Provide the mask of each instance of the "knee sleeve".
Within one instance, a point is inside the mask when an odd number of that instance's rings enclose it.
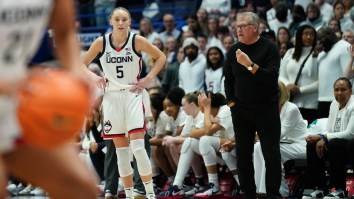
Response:
[[[232,152],[224,152],[223,154],[222,152],[222,157],[226,164],[229,169],[230,170],[232,171],[237,169],[237,161],[236,156],[233,155]]]
[[[145,149],[144,140],[145,139],[138,139],[134,140],[131,140],[130,142],[130,146],[136,160],[139,173],[142,176],[146,176],[151,174],[152,172],[151,163],[150,165],[150,160]]]
[[[183,143],[180,151],[181,153],[182,154],[187,152],[187,150],[194,151],[192,152],[199,154],[197,155],[201,155],[200,151],[199,150],[199,140],[194,138],[188,137]]]
[[[206,166],[216,165],[216,153],[212,146],[211,145],[210,141],[209,136],[204,136],[200,139],[199,148],[200,152],[203,157],[204,162]]]
[[[134,172],[133,171],[131,167],[130,161],[126,161],[130,159],[129,158],[130,151],[129,147],[124,147],[120,148],[116,148],[116,150],[118,166],[119,173],[121,177],[125,177],[130,175]]]
[[[186,153],[186,151],[190,148],[191,142],[191,138],[189,137],[186,139],[185,140],[182,145],[181,149],[180,153],[181,151],[181,154]]]

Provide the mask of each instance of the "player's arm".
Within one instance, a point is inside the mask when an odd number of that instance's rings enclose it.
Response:
[[[139,52],[143,51],[151,56],[156,60],[150,71],[147,75],[147,77],[152,78],[150,79],[154,78],[165,65],[166,63],[166,58],[165,54],[161,51],[155,46],[151,44],[148,40],[141,36],[137,35],[135,38],[136,45],[135,46],[136,50]]]
[[[58,0],[54,1],[54,6],[50,22],[50,25],[54,32],[56,44],[56,54],[63,67],[70,69],[79,70],[80,68],[80,62],[79,58],[80,54],[80,46],[76,37],[75,20],[74,2],[65,0]]]
[[[87,52],[82,56],[81,61],[83,64],[81,65],[85,68],[84,69],[92,79],[97,81],[102,78],[100,77],[99,77],[94,73],[87,68],[87,67],[97,56],[99,54],[103,51],[103,37],[99,37],[93,42]]]

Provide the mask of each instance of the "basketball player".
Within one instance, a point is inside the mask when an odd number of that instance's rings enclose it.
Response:
[[[92,199],[96,198],[96,188],[94,182],[85,166],[78,157],[77,152],[71,145],[63,145],[56,148],[45,150],[37,148],[26,143],[26,140],[21,139],[21,130],[16,118],[16,95],[17,89],[21,87],[24,80],[29,73],[27,69],[26,65],[35,53],[43,35],[47,28],[49,22],[54,31],[56,40],[57,54],[62,66],[78,76],[82,70],[79,58],[79,46],[76,39],[76,33],[74,27],[74,1],[50,0],[19,0],[15,1],[11,0],[0,0],[0,100],[0,162],[3,161],[6,171],[25,181],[32,183],[41,187],[47,191],[51,198],[58,199]],[[5,198],[2,194],[6,193],[2,186],[0,189],[0,198]],[[3,176],[0,183],[6,180]]]
[[[166,63],[166,57],[159,49],[151,44],[143,37],[130,32],[131,18],[129,11],[122,7],[118,7],[110,14],[110,23],[113,27],[113,33],[105,35],[95,40],[86,54],[82,58],[84,64],[87,65],[99,54],[100,60],[105,76],[106,83],[101,80],[98,76],[91,74],[93,79],[106,85],[102,104],[104,129],[103,134],[106,139],[111,138],[115,143],[118,162],[118,168],[123,184],[125,188],[126,198],[133,199],[133,185],[132,170],[129,159],[130,149],[137,160],[138,170],[146,190],[146,195],[148,199],[156,198],[153,189],[151,165],[147,154],[144,147],[144,137],[145,129],[143,100],[149,100],[149,95],[143,95],[145,89]],[[141,61],[141,51],[151,55],[156,61],[145,78],[139,79],[142,68]]]

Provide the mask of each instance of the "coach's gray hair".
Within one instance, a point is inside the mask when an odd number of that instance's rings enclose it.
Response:
[[[238,14],[237,13],[237,17],[243,18],[247,18],[250,24],[259,24],[259,20],[260,22],[258,15],[252,12],[243,12]]]

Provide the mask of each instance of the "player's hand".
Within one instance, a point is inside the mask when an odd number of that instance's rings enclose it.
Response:
[[[198,100],[198,104],[203,107],[210,107],[211,105],[211,97],[209,92],[207,97],[205,93],[201,93],[200,95],[199,93]]]
[[[91,149],[92,153],[96,153],[98,150],[98,144],[95,142],[90,142],[90,151]]]
[[[153,81],[153,78],[147,76],[141,79],[137,82],[132,82],[128,84],[132,85],[134,86],[130,89],[131,92],[136,93],[141,93],[143,89],[147,88]]]
[[[235,143],[229,140],[227,141],[223,144],[220,146],[220,152],[228,152],[232,151],[235,146]]]
[[[319,158],[322,158],[324,155],[325,145],[325,141],[323,140],[319,140],[316,144],[316,151]]]

